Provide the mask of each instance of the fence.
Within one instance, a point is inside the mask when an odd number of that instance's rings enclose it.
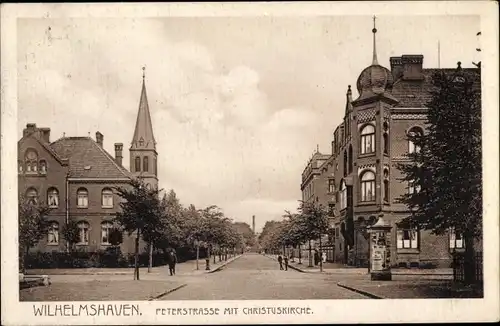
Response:
[[[453,277],[454,281],[459,282],[465,282],[465,257],[463,253],[456,253],[453,257]],[[483,280],[483,252],[476,252],[474,258],[473,264],[474,270],[474,281],[477,283],[481,283]]]

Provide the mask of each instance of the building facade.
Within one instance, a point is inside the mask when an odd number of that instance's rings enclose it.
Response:
[[[420,191],[417,186],[401,181],[403,174],[397,167],[399,163],[409,162],[408,154],[420,150],[408,139],[408,135],[413,133],[426,134],[426,105],[431,98],[431,79],[434,73],[439,70],[450,75],[456,73],[456,69],[423,69],[423,55],[404,55],[390,58],[390,70],[378,64],[375,43],[376,28],[373,28],[373,55],[372,64],[363,70],[357,80],[358,97],[354,100],[350,85],[346,92],[346,103],[343,122],[336,127],[332,143],[332,154],[325,161],[314,176],[317,181],[314,194],[316,201],[330,208],[332,217],[331,230],[326,250],[333,251],[329,258],[335,262],[356,266],[367,266],[369,261],[369,252],[367,227],[375,223],[379,215],[391,224],[391,264],[395,266],[418,267],[449,267],[452,260],[452,252],[463,250],[465,244],[461,236],[452,232],[438,236],[417,228],[404,229],[398,228],[398,222],[410,215],[407,207],[397,199],[406,192]],[[462,69],[461,73],[465,74],[474,79],[480,88],[480,78],[478,69]],[[302,179],[302,189],[310,185],[304,184],[304,173]]]
[[[132,173],[123,167],[123,143],[114,143],[115,153],[114,157],[103,148],[104,135],[98,131],[95,135],[95,140],[90,137],[64,137],[51,142],[49,128],[39,128],[33,123],[29,123],[23,131],[23,136],[18,142],[18,191],[25,199],[46,204],[51,210],[48,218],[49,226],[47,234],[32,251],[50,252],[55,251],[65,251],[68,247],[62,236],[62,230],[65,224],[72,220],[76,221],[79,231],[79,241],[75,245],[77,250],[93,252],[105,249],[110,246],[109,233],[113,226],[113,219],[120,208],[119,204],[121,199],[116,193],[114,187],[127,186],[132,178],[143,178],[147,185],[158,187],[157,168],[157,152],[147,100],[145,82],[143,77],[141,96],[135,129],[130,151]],[[124,253],[134,252],[134,239],[125,234],[121,248]]]

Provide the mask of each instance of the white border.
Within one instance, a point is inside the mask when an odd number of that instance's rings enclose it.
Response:
[[[2,324],[37,324],[44,325],[67,324],[157,324],[288,323],[347,323],[444,322],[493,321],[499,319],[499,272],[498,165],[498,4],[486,1],[438,2],[392,2],[252,3],[237,3],[117,4],[2,4],[1,9],[1,152],[1,200],[2,304],[1,308]],[[339,300],[265,301],[206,301],[140,302],[143,315],[129,318],[109,317],[32,317],[32,303],[19,302],[17,266],[17,240],[17,208],[16,138],[17,132],[17,93],[16,18],[21,17],[41,18],[76,17],[136,17],[195,16],[248,16],[367,15],[480,15],[482,36],[483,161],[484,199],[484,272],[485,284],[484,299],[424,300]],[[276,306],[293,303],[311,307],[314,315],[292,316],[267,315],[258,317],[241,315],[233,316],[198,317],[194,316],[176,317],[155,315],[155,309],[163,307],[245,307],[257,305]]]

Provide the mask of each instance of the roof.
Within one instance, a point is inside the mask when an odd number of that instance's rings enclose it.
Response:
[[[63,137],[49,145],[60,157],[69,159],[69,170],[70,177],[83,178],[101,178],[105,179],[122,178],[126,178],[130,177],[130,173],[124,168],[119,166],[115,161],[112,156],[108,153],[92,139],[89,137]]]
[[[153,130],[147,97],[145,82],[143,78],[141,94],[138,113],[136,123],[135,129],[133,137],[131,144],[131,148],[136,149],[156,149],[156,142],[153,134]]]
[[[435,68],[431,69],[422,69],[423,76],[423,80],[409,80],[399,79],[393,84],[392,95],[400,102],[394,107],[402,107],[415,108],[426,107],[428,102],[432,99],[431,89],[433,88],[432,83],[432,78],[433,74],[439,71],[443,71],[445,74],[450,75],[457,72],[457,68],[442,69]],[[466,76],[474,80],[475,86],[480,90],[480,76],[477,68],[463,68],[462,73]]]
[[[62,157],[55,151],[53,149],[49,144],[41,139],[40,138],[36,132],[33,132],[26,135],[25,135],[18,141],[18,145],[22,143],[26,138],[31,137],[33,138],[43,147],[63,166],[67,164],[68,162],[63,159],[65,158]],[[42,128],[45,129],[47,128]]]

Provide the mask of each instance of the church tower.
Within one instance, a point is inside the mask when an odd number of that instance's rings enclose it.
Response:
[[[135,129],[131,144],[129,151],[130,155],[130,171],[134,177],[142,179],[146,186],[156,188],[158,187],[158,177],[157,158],[158,154],[156,150],[156,142],[153,134],[153,130],[150,112],[147,98],[145,82],[145,69],[143,66],[143,76],[142,87]]]

